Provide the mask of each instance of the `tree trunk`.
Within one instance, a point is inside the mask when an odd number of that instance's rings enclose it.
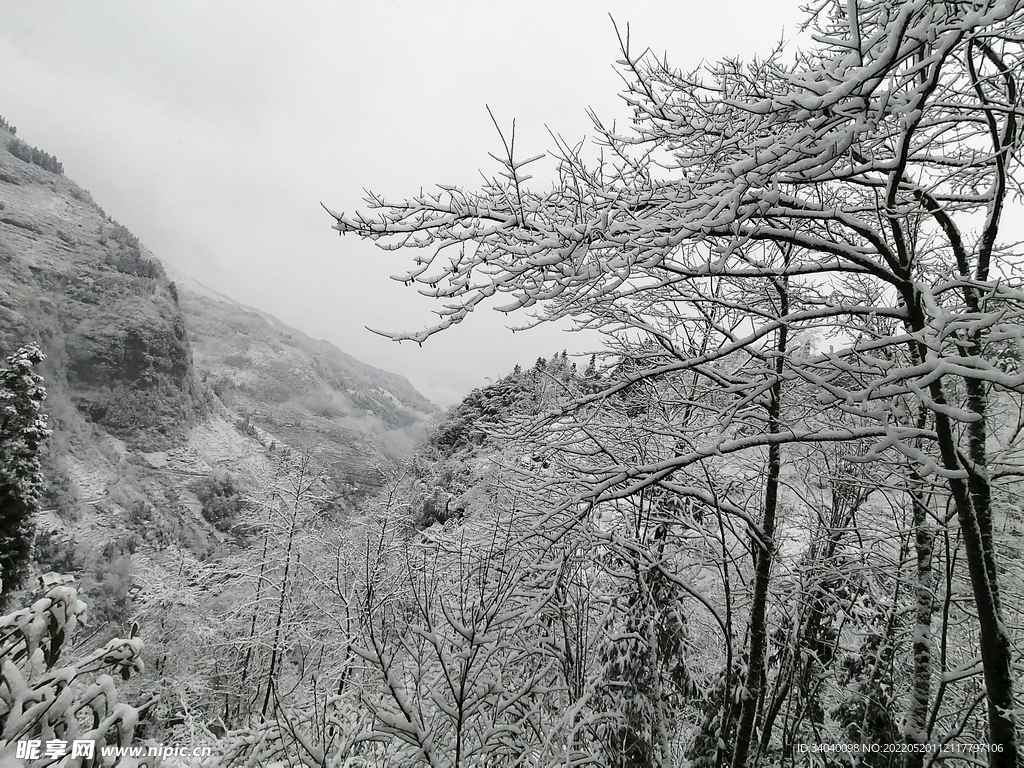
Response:
[[[768,589],[774,556],[774,541],[781,470],[781,444],[772,442],[768,450],[768,466],[762,527],[765,542],[763,548],[756,550],[756,567],[753,598],[750,620],[748,670],[744,684],[746,689],[741,708],[732,763],[733,768],[744,768],[754,740],[754,726],[764,687],[764,658],[767,641],[766,612]],[[787,346],[788,329],[784,324],[779,330],[776,344],[775,379],[771,387],[768,420],[769,433],[779,433],[782,404],[782,374]],[[784,317],[788,311],[788,289],[785,279],[774,281],[780,297],[779,316]]]
[[[990,765],[994,768],[1018,768],[1018,749],[1015,729],[1013,683],[1010,642],[1002,619],[994,567],[994,558],[987,484],[980,475],[972,484],[975,488],[969,490],[968,483],[958,477],[951,477],[948,482],[953,495],[964,543],[966,559],[978,615],[980,648],[988,705],[989,739],[995,750],[990,756]],[[937,412],[935,416],[940,450],[945,468],[963,471],[949,418]],[[940,405],[946,403],[940,382],[934,382],[930,388],[933,399]],[[985,468],[974,466],[971,471],[976,475]],[[983,504],[985,509],[976,509],[977,504]]]
[[[913,521],[916,568],[916,593],[915,628],[912,641],[913,671],[909,703],[904,730],[904,737],[907,744],[924,744],[927,740],[927,722],[931,693],[932,660],[931,655],[932,638],[931,633],[932,609],[934,597],[932,570],[934,534],[928,522],[926,503],[920,488],[915,488],[910,492]],[[904,759],[904,768],[922,768],[924,761],[924,752],[908,751]]]

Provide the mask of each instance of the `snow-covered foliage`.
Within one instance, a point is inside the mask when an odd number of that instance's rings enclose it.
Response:
[[[62,652],[85,617],[86,607],[72,586],[57,586],[30,606],[0,618],[0,766],[40,765],[80,765],[82,758],[67,754],[30,761],[17,754],[18,741],[38,740],[44,743],[59,740],[68,744],[74,741],[88,741],[101,746],[108,743],[126,745],[131,743],[141,710],[119,700],[112,672],[124,680],[143,670],[141,655],[143,644],[139,637],[113,638],[103,646],[71,664],[60,664]]]
[[[707,502],[675,492],[667,482],[621,498],[565,505],[589,486],[579,479],[580,458],[520,429],[592,390],[607,387],[633,368],[629,360],[579,373],[558,356],[474,393],[438,425],[431,439],[360,520],[341,526],[317,519],[313,494],[307,492],[293,541],[294,580],[283,578],[291,516],[288,505],[277,507],[275,529],[258,530],[242,577],[239,564],[183,568],[189,582],[222,583],[208,638],[187,634],[199,647],[195,668],[214,674],[207,689],[195,688],[194,721],[233,715],[208,766],[319,765],[711,765],[727,757],[749,671],[747,639],[761,498],[765,455],[723,456],[705,462]],[[781,473],[779,541],[767,597],[763,733],[774,734],[751,756],[759,765],[803,763],[798,746],[815,741],[881,743],[900,739],[900,711],[909,710],[918,580],[910,557],[913,516],[894,470],[845,461],[842,449],[811,447]],[[932,733],[983,739],[976,706],[981,690],[960,543],[941,528],[932,591],[945,616],[934,624],[942,655],[936,696],[929,698]],[[591,434],[622,458],[672,452],[661,412],[671,390],[663,380],[657,388],[607,398],[591,414]],[[167,598],[177,605],[187,594],[185,583],[169,588]],[[283,476],[271,484],[287,496],[299,487]],[[212,640],[216,665],[202,667]],[[269,664],[274,645],[282,652],[274,669]]]
[[[29,555],[34,527],[33,515],[39,504],[42,492],[40,450],[50,431],[40,409],[46,394],[41,377],[33,370],[45,358],[36,344],[28,344],[6,359],[6,367],[0,370],[0,604],[23,579]]]

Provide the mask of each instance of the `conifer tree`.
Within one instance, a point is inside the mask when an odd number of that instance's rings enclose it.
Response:
[[[11,591],[20,585],[24,577],[32,542],[34,524],[33,517],[40,501],[43,483],[40,462],[40,453],[43,443],[50,433],[40,409],[46,394],[41,377],[32,369],[45,358],[36,344],[28,344],[6,359],[6,368],[0,371],[0,578],[2,582],[0,600],[5,602]]]

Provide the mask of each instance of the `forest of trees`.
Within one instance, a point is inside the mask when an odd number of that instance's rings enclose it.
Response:
[[[56,174],[63,174],[63,165],[53,156],[16,138],[8,141],[7,148],[12,154],[25,162],[31,163]],[[10,126],[2,125],[10,130]]]
[[[507,134],[501,171],[476,191],[447,187],[399,201],[373,195],[368,213],[337,214],[336,228],[393,248],[419,248],[406,280],[442,303],[437,326],[394,337],[422,342],[492,303],[530,324],[566,320],[601,333],[606,345],[583,365],[556,354],[467,396],[374,499],[340,510],[314,454],[294,452],[243,501],[224,478],[203,485],[215,519],[241,542],[235,554],[210,563],[171,549],[177,567],[149,575],[133,615],[156,675],[134,676],[115,693],[104,676],[86,691],[96,738],[145,737],[216,744],[207,766],[639,766],[1020,766],[1019,690],[1024,590],[1022,476],[1024,469],[1024,263],[1007,228],[1020,186],[1024,1],[826,0],[808,8],[813,48],[746,62],[726,60],[689,74],[634,46],[621,29],[622,69],[633,120],[627,133],[595,121],[597,158],[574,146],[556,145],[554,184],[538,189]],[[75,695],[62,693],[58,653],[80,610],[75,593],[63,585],[30,608],[2,619],[0,722],[4,740],[82,731]],[[72,667],[82,677],[103,665],[138,672],[140,640],[130,633]]]

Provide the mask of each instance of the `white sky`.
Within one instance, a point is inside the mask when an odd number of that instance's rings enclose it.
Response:
[[[514,336],[504,327],[513,320],[485,310],[419,347],[387,341],[363,328],[417,330],[432,322],[432,301],[387,278],[404,270],[413,254],[386,254],[352,237],[340,238],[322,207],[350,211],[360,207],[364,187],[397,198],[440,183],[472,185],[497,166],[486,154],[501,145],[485,108],[488,103],[504,126],[517,121],[517,143],[526,157],[550,148],[547,129],[575,141],[589,134],[588,106],[608,121],[629,116],[617,95],[622,84],[612,66],[619,53],[609,14],[631,29],[633,44],[651,48],[685,70],[725,56],[766,53],[781,36],[794,37],[800,0],[604,0],[561,0],[505,2],[447,0],[0,0],[0,114],[19,128],[19,137],[58,157],[70,177],[89,190],[107,213],[131,229],[160,259],[220,292],[272,314],[311,335],[329,340],[364,362],[405,375],[425,395],[442,405],[540,355],[589,349],[595,341],[545,328]]]

